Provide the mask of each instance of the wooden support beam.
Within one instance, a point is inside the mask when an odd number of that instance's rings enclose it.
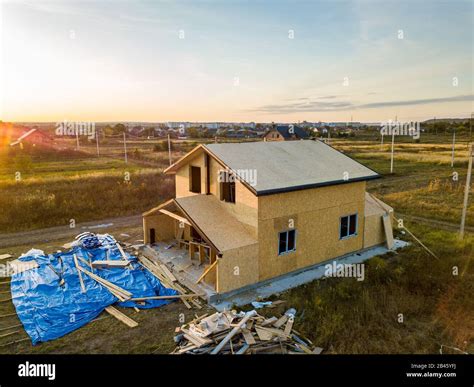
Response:
[[[119,243],[117,241],[116,245],[122,256],[124,260],[128,261],[128,257],[126,255]]]
[[[189,244],[189,257],[192,261],[194,258],[194,257],[196,245],[195,243],[190,241]]]
[[[81,292],[84,293],[86,292],[86,289],[83,280],[81,271],[80,271],[78,262],[76,254],[73,254],[74,262],[75,265],[78,273],[81,289]]]
[[[206,269],[195,283],[197,284],[202,281],[207,274],[213,269],[217,266],[218,261],[216,260],[215,262],[210,265]]]
[[[383,216],[383,224],[386,238],[387,248],[391,250],[392,248],[393,250],[394,243],[393,232],[390,215],[386,212]]]
[[[130,265],[130,261],[116,260],[97,260],[92,262],[92,266],[95,267],[99,267],[124,268],[129,265]]]
[[[216,256],[216,251],[212,248],[210,248],[210,262],[211,264],[215,262],[216,260],[217,254]]]
[[[206,256],[205,249],[204,245],[200,244],[199,245],[199,258],[200,264],[203,264],[205,261]]]
[[[229,333],[214,349],[211,353],[212,354],[218,354],[227,343],[231,340],[233,336],[239,332],[244,324],[252,317],[256,315],[256,312],[257,311],[253,310],[246,313],[246,314],[234,328]]]
[[[173,274],[167,267],[167,266],[163,264],[159,264],[159,266],[161,269],[164,275],[172,282],[177,282],[177,280],[175,276]]]
[[[130,301],[140,301],[153,300],[172,299],[181,299],[199,297],[201,296],[198,294],[177,294],[179,295],[159,296],[152,296],[148,297],[134,298],[130,299]]]
[[[162,209],[158,211],[173,218],[181,222],[190,226],[191,226],[191,223],[185,218],[171,212],[167,210],[163,209]]]

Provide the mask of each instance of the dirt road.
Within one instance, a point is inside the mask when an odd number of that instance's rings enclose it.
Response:
[[[459,224],[452,223],[444,221],[436,220],[417,216],[413,216],[399,213],[396,213],[396,217],[404,219],[417,223],[416,222],[420,223],[425,224],[434,228],[436,228],[449,231],[458,232],[460,228]],[[465,232],[474,233],[474,227],[470,226],[465,226]]]
[[[141,226],[142,222],[142,214],[130,216],[113,218],[76,224],[76,228],[70,228],[69,225],[63,226],[58,226],[22,232],[0,234],[0,249],[13,246],[51,242],[64,239],[73,238],[78,234],[86,231],[103,233],[108,232],[112,229],[131,227],[132,228]]]

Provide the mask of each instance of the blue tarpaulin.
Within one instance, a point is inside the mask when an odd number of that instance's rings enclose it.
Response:
[[[82,278],[87,292],[82,292],[78,272],[74,262],[73,253],[78,257],[78,265],[91,272],[90,261],[103,260],[119,260],[123,258],[112,235],[91,235],[80,240],[70,251],[47,255],[40,251],[32,250],[18,259],[22,261],[36,260],[39,267],[12,275],[11,282],[12,299],[18,316],[31,339],[33,344],[58,338],[86,324],[95,318],[108,306],[115,303],[123,307],[135,307],[144,309],[158,307],[174,300],[146,300],[143,304],[132,301],[121,302],[107,289],[83,272]],[[132,298],[173,295],[178,293],[173,289],[165,288],[157,278],[137,262],[137,258],[126,254],[131,263],[125,268],[93,268],[93,273],[110,282],[132,293]]]

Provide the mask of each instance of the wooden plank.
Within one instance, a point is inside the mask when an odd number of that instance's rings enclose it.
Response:
[[[274,316],[272,317],[267,319],[263,321],[263,322],[259,325],[263,327],[274,324],[278,319],[278,318]]]
[[[168,268],[164,264],[160,264],[159,266],[162,270],[164,274],[168,277],[169,280],[173,282],[177,282],[177,280],[176,278]]]
[[[213,269],[217,266],[218,261],[216,260],[215,262],[208,266],[208,267],[202,274],[195,283],[197,284],[202,281],[207,274]]]
[[[253,336],[250,330],[246,329],[242,329],[242,334],[244,338],[244,339],[248,345],[252,345],[256,344],[255,338]]]
[[[384,228],[387,244],[388,249],[392,249],[394,245],[393,233],[390,215],[386,213],[386,214],[383,215],[383,222]]]
[[[130,264],[130,261],[116,260],[97,260],[92,262],[92,266],[95,267],[101,267],[120,268],[124,268]]]
[[[179,241],[180,243],[183,238],[184,231],[184,227],[179,227],[179,224],[178,226],[178,231],[176,239],[178,240],[178,243]]]
[[[131,298],[132,294],[124,289],[123,289],[116,285],[86,270],[79,266],[79,270],[88,275],[95,280],[105,287],[112,293],[121,301],[124,301]]]
[[[13,256],[9,254],[0,254],[0,260],[9,259],[7,258],[12,258]]]
[[[211,264],[215,262],[217,259],[216,251],[212,248],[210,248],[210,260]]]
[[[294,317],[292,316],[289,317],[284,330],[284,334],[289,337],[291,335],[291,331],[293,326],[294,321]]]
[[[200,295],[196,294],[177,294],[179,295],[159,296],[155,296],[136,298],[131,298],[130,301],[140,301],[153,300],[172,299],[181,299],[198,297]]]
[[[232,338],[232,337],[240,331],[242,326],[252,317],[256,315],[256,311],[252,309],[252,311],[247,312],[243,318],[240,321],[218,345],[211,352],[211,354],[215,354],[219,353],[222,349]]]
[[[255,330],[258,336],[261,341],[268,341],[272,339],[273,338],[273,334],[272,333],[265,330],[259,326],[255,326]]]
[[[191,226],[191,223],[185,218],[171,212],[167,210],[163,209],[162,209],[158,211],[173,218],[181,222],[190,226]]]
[[[121,312],[112,306],[109,306],[105,308],[106,311],[114,317],[128,326],[132,328],[138,326],[138,323]]]
[[[257,326],[254,328],[265,331],[271,334],[273,335],[271,336],[276,336],[285,339],[289,338],[288,337],[284,331],[279,329],[266,327],[261,326]]]
[[[80,271],[78,262],[76,254],[73,254],[74,263],[76,267],[78,274],[79,279],[81,287],[81,292],[84,293],[86,292],[86,289],[83,280],[81,271]]]
[[[128,261],[128,257],[127,256],[123,250],[120,244],[117,241],[116,245],[122,256],[124,260]]]
[[[206,263],[205,262],[206,255],[205,251],[205,247],[201,244],[200,243],[198,247],[199,251],[199,260],[200,264]]]
[[[193,242],[189,242],[189,257],[192,261],[194,259],[195,249],[196,245]]]
[[[22,332],[19,330],[17,330],[6,334],[0,335],[0,338],[6,337],[11,335],[16,334]]]
[[[279,328],[285,324],[288,320],[289,316],[287,315],[282,315],[273,325],[273,327],[278,328]]]

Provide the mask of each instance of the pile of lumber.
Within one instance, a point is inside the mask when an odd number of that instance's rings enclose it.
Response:
[[[254,310],[247,312],[226,311],[198,317],[176,329],[175,341],[178,345],[172,353],[177,354],[246,354],[267,353],[290,354],[319,354],[323,350],[319,347],[313,348],[312,342],[295,331],[293,327],[296,311],[292,309],[288,309],[283,316],[266,318],[260,315]]]
[[[191,309],[193,304],[196,308],[201,309],[202,307],[198,299],[198,295],[194,294],[189,294],[187,290],[180,284],[176,278],[167,267],[163,264],[158,264],[154,262],[150,259],[142,255],[138,255],[138,259],[141,265],[145,268],[158,279],[159,279],[163,286],[176,290],[181,296],[179,298],[185,305],[189,309]]]

